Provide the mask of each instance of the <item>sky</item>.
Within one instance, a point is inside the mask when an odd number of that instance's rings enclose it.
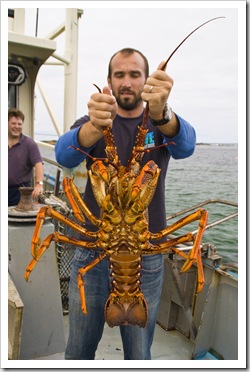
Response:
[[[245,1],[209,1],[183,2],[179,1],[107,2],[70,2],[70,7],[83,8],[83,14],[79,21],[78,80],[77,118],[87,113],[87,103],[91,94],[95,92],[94,83],[101,87],[106,86],[107,66],[111,55],[123,47],[134,47],[144,53],[148,59],[151,73],[155,70],[161,61],[166,59],[187,34],[204,22],[211,18],[221,16],[226,17],[209,23],[193,34],[181,47],[172,58],[167,67],[167,72],[174,80],[174,85],[168,102],[174,111],[193,125],[196,130],[197,142],[216,143],[237,143],[239,124],[244,128],[244,124],[239,122],[240,77],[237,71],[244,71],[245,59],[240,55],[238,39],[242,40],[242,24],[240,16],[241,8],[245,6]],[[53,108],[56,118],[63,131],[63,67],[43,66],[39,73],[39,78]],[[39,8],[38,37],[44,37],[65,20],[64,2],[36,2]],[[36,91],[35,133],[39,140],[44,133],[57,135],[38,90]],[[26,34],[35,36],[36,8],[32,8],[29,2],[22,2],[22,7],[26,8]],[[64,35],[57,39],[58,48],[57,53],[64,54]]]

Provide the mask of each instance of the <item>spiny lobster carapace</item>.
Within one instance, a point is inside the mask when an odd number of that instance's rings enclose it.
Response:
[[[122,167],[118,157],[111,129],[105,129],[103,133],[106,144],[105,152],[108,158],[102,159],[92,158],[93,162],[89,175],[94,195],[101,211],[101,219],[94,216],[82,199],[71,178],[63,178],[63,188],[72,207],[75,217],[82,224],[79,224],[48,206],[43,206],[38,213],[32,241],[31,251],[33,258],[25,271],[25,279],[28,280],[30,274],[41,257],[49,247],[52,241],[63,242],[90,249],[102,249],[102,253],[88,265],[79,269],[78,276],[78,283],[83,313],[87,315],[83,276],[107,256],[109,260],[111,272],[112,289],[105,306],[105,318],[110,327],[129,324],[145,327],[147,320],[147,304],[140,287],[140,281],[142,261],[142,255],[170,252],[180,255],[186,260],[181,270],[183,272],[187,271],[193,264],[197,263],[197,292],[201,291],[204,283],[204,279],[200,247],[202,238],[207,221],[207,211],[200,209],[176,222],[167,228],[156,233],[151,233],[148,229],[147,209],[153,197],[161,169],[151,160],[140,169],[140,164],[145,151],[154,151],[158,149],[143,150],[147,128],[148,105],[146,105],[142,125],[138,127],[138,132],[132,153],[127,165]],[[46,217],[51,217],[63,223],[84,236],[89,237],[95,241],[84,241],[61,235],[55,232],[46,237],[39,246],[40,231]],[[182,227],[199,219],[198,231],[196,235],[189,233],[162,243],[155,244],[151,243],[171,234]],[[193,246],[188,255],[175,246],[185,242],[193,242]],[[84,228],[85,217],[99,228],[95,233]],[[195,31],[206,23],[212,21],[210,19],[190,33],[173,52],[168,59],[162,69],[164,70],[169,60],[182,43]],[[78,152],[82,150],[75,148]],[[171,143],[161,145],[166,146]]]

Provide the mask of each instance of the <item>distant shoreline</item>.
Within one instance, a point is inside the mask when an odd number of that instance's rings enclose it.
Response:
[[[211,146],[238,146],[238,143],[207,143],[199,142],[195,144],[201,146],[205,146],[203,145]]]
[[[45,134],[35,133],[35,140],[47,143],[55,144],[56,143],[58,138],[54,138],[57,136],[56,135],[50,134]],[[217,143],[197,142],[196,145],[199,146],[238,146],[238,143]]]

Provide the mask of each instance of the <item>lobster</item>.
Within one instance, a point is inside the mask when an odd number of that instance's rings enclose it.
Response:
[[[104,311],[106,321],[110,327],[129,324],[145,327],[147,320],[147,304],[140,286],[142,255],[162,253],[173,253],[179,255],[185,259],[181,272],[186,272],[192,265],[197,264],[197,293],[202,290],[204,283],[204,277],[201,254],[201,243],[208,217],[208,211],[200,209],[156,233],[151,233],[148,229],[147,210],[155,191],[160,173],[160,169],[154,161],[150,159],[141,169],[140,164],[145,152],[155,151],[162,146],[167,146],[175,143],[169,142],[150,149],[144,149],[144,144],[147,131],[148,103],[145,108],[142,124],[138,129],[134,147],[130,158],[126,166],[121,165],[116,149],[112,132],[110,128],[102,129],[106,146],[105,150],[107,158],[94,158],[80,149],[72,146],[76,151],[82,152],[94,160],[88,173],[94,196],[101,210],[100,219],[93,215],[82,198],[72,179],[67,177],[63,179],[63,188],[72,208],[75,217],[78,223],[47,205],[40,208],[37,217],[31,245],[31,254],[33,258],[27,267],[24,276],[27,281],[36,264],[49,247],[52,241],[66,243],[90,249],[101,249],[101,253],[89,264],[79,269],[77,281],[81,300],[82,313],[87,314],[83,276],[107,256],[110,267],[112,289],[106,302]],[[63,223],[75,231],[93,240],[83,241],[54,232],[46,237],[40,244],[40,232],[46,217],[50,217]],[[194,221],[199,221],[196,235],[190,232],[184,235],[170,239],[162,243],[153,244],[154,241],[163,238]],[[205,22],[190,33],[171,54],[162,68],[164,71],[169,60],[184,41],[196,30],[212,20],[223,17],[217,17]],[[192,242],[193,245],[188,255],[178,248],[178,244]],[[84,226],[85,218],[98,228],[97,232],[87,230]]]

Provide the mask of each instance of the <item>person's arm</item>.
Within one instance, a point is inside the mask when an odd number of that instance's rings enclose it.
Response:
[[[42,185],[38,182],[43,182],[44,170],[44,168],[43,163],[39,162],[37,163],[36,163],[34,167],[35,173],[35,181],[34,190],[32,193],[32,198],[37,199],[39,194],[43,193],[43,185]]]
[[[171,120],[163,125],[157,126],[154,122],[160,121],[164,118],[166,110],[166,104],[168,101],[174,82],[172,78],[167,73],[161,69],[164,63],[163,61],[158,67],[158,69],[148,77],[141,96],[143,100],[147,102],[148,106],[148,116],[162,133],[165,142],[173,141],[176,145],[171,145],[167,148],[173,158],[178,159],[188,157],[193,153],[195,148],[196,136],[194,128],[186,121],[178,116],[173,111]]]
[[[172,138],[177,135],[180,129],[180,123],[178,119],[178,118],[174,112],[172,113],[172,117],[171,119],[167,124],[159,126],[158,128],[160,129],[163,134],[164,135],[170,138]]]
[[[151,120],[155,122],[160,121],[164,118],[164,114],[166,110],[166,105],[168,101],[174,82],[172,78],[164,71],[161,68],[165,62],[162,62],[158,67],[158,69],[150,75],[147,79],[141,96],[144,101],[147,102],[148,108],[148,115]],[[168,125],[161,125],[160,129],[163,133],[169,137],[173,137],[178,134],[179,128],[179,122],[175,114],[173,112],[171,120],[168,123]]]
[[[174,159],[182,159],[188,157],[192,155],[195,149],[196,139],[196,133],[193,127],[185,120],[179,116],[180,115],[175,114],[176,119],[178,120],[179,126],[179,130],[175,136],[169,136],[165,135],[162,130],[164,140],[163,141],[164,143],[173,141],[176,145],[170,145],[166,147],[169,152]],[[165,126],[167,127],[170,122]]]
[[[78,141],[78,133],[85,124],[81,124],[80,126],[72,129],[60,136],[55,146],[55,153],[56,161],[62,166],[68,168],[73,168],[79,165],[87,156],[82,153],[77,151],[70,146],[74,146],[88,153],[94,147],[87,148],[81,146]]]
[[[108,87],[104,87],[103,93],[96,93],[92,95],[89,102],[88,101],[89,116],[85,116],[82,121],[81,119],[76,122],[77,128],[75,127],[61,136],[57,142],[55,148],[56,161],[61,165],[68,168],[73,168],[80,164],[87,156],[70,147],[72,145],[88,153],[89,153],[96,143],[103,135],[103,128],[112,127],[112,123],[117,111],[117,104]]]

